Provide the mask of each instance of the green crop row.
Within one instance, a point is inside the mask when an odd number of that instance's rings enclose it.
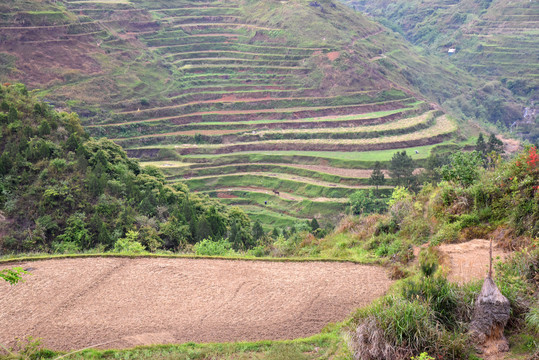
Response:
[[[368,185],[368,178],[358,178],[339,176],[312,170],[294,167],[293,165],[287,166],[282,165],[260,164],[240,164],[236,165],[229,165],[214,167],[202,167],[198,168],[184,167],[169,169],[162,169],[168,175],[167,180],[178,180],[187,177],[200,177],[212,175],[225,175],[246,172],[268,172],[289,174],[335,183],[346,185]]]
[[[201,178],[184,180],[183,182],[193,191],[201,191],[209,188],[244,187],[254,186],[277,190],[298,195],[309,198],[323,197],[332,198],[347,198],[358,189],[351,188],[329,187],[313,184],[299,182],[291,180],[272,177],[249,175],[228,175],[220,177]]]
[[[362,93],[350,95],[345,95],[330,97],[310,97],[290,99],[282,99],[260,100],[248,102],[237,102],[231,103],[226,101],[207,104],[202,103],[178,105],[177,106],[149,109],[141,111],[120,113],[115,116],[114,120],[120,121],[124,119],[133,120],[172,116],[185,115],[196,112],[208,112],[226,110],[236,110],[254,111],[268,108],[268,106],[274,109],[285,109],[290,108],[294,111],[292,108],[305,108],[305,109],[321,107],[344,107],[349,106],[372,105],[393,101],[408,100],[412,100],[405,94],[401,92],[393,92],[383,91],[374,96],[370,96]]]
[[[282,133],[278,132],[264,132],[257,134],[246,133],[235,135],[228,134],[218,135],[205,135],[197,134],[193,135],[159,134],[155,134],[155,136],[129,137],[114,140],[126,148],[152,145],[159,144],[199,144],[203,143],[210,144],[223,144],[225,139],[227,143],[234,143],[289,139],[303,140],[314,139],[368,139],[386,136],[400,135],[425,129],[433,125],[436,120],[432,117],[430,120],[411,126],[399,128],[382,130],[372,130],[356,131],[352,130],[336,132],[337,129],[325,128],[323,132],[295,132],[291,131]]]

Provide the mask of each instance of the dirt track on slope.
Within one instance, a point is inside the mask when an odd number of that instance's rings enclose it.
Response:
[[[449,262],[449,270],[448,279],[453,282],[460,283],[465,283],[470,281],[484,279],[488,273],[489,265],[489,254],[490,244],[489,240],[476,239],[464,243],[454,244],[445,244],[438,247],[442,252],[447,255]],[[503,261],[509,254],[493,246],[493,254],[494,262]]]
[[[11,345],[15,337],[33,336],[42,338],[46,347],[58,350],[78,349],[99,344],[101,348],[123,348],[147,344],[197,342],[219,342],[243,340],[288,339],[308,336],[317,333],[328,323],[343,320],[357,307],[365,305],[383,294],[391,284],[382,268],[345,263],[325,263],[321,262],[287,263],[218,260],[147,258],[81,258],[49,260],[8,265],[28,268],[32,275],[25,276],[27,281],[12,287],[4,282],[0,283],[0,344]]]

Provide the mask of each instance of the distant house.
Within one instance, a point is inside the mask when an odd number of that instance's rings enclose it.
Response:
[[[456,51],[456,49],[455,48],[451,48],[449,49],[448,50],[448,55],[453,55]]]

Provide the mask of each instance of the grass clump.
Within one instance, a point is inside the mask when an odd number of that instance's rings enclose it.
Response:
[[[449,331],[438,324],[435,311],[422,299],[409,300],[400,296],[389,296],[384,298],[365,309],[360,310],[356,316],[357,325],[353,338],[354,358],[366,360],[397,359],[409,359],[414,354],[426,351],[446,359],[467,358],[468,350],[465,337]]]

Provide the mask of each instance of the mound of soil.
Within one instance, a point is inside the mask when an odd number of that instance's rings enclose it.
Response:
[[[45,347],[57,350],[73,350],[97,345],[101,348],[124,348],[147,344],[198,342],[222,342],[243,340],[286,339],[310,336],[319,332],[327,323],[344,320],[356,308],[367,304],[384,293],[391,284],[383,268],[345,263],[306,262],[299,263],[149,258],[89,258],[38,261],[9,265],[30,268],[31,275],[26,276],[26,282],[13,286],[0,282],[0,344],[11,345],[16,337],[32,336],[42,338]]]

